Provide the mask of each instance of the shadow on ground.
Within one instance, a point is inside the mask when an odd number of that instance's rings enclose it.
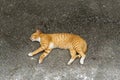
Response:
[[[120,1],[118,0],[114,1],[110,0],[101,0],[103,1],[95,0],[33,0],[17,0],[19,1],[13,0],[10,1],[6,0],[0,0],[0,80],[119,80],[120,78],[119,73],[120,75],[120,59],[119,61],[120,55],[120,19],[119,21],[120,15]],[[29,36],[35,31],[35,29],[39,27],[44,33],[67,32],[72,33],[80,35],[84,38],[85,38],[89,46],[88,47],[87,57],[84,65],[79,64],[79,60],[77,59],[72,65],[68,66],[67,63],[69,61],[70,57],[69,52],[68,50],[54,49],[51,53],[45,60],[43,64],[38,64],[38,59],[40,54],[37,55],[33,57],[28,57],[27,54],[32,51],[39,47],[39,44],[35,42],[33,43],[29,40]],[[43,23],[45,24],[43,27]]]

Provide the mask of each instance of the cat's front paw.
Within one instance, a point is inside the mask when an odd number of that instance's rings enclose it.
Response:
[[[31,52],[27,55],[29,56],[33,56],[32,52]]]
[[[39,60],[39,64],[43,63],[42,62],[42,60]]]

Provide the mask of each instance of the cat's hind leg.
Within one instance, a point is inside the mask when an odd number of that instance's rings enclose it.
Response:
[[[80,64],[84,64],[85,57],[87,56],[85,54],[82,50],[78,50],[76,51],[80,54],[78,55],[81,55]]]
[[[77,58],[76,51],[74,49],[70,49],[71,58],[67,64],[69,65]]]

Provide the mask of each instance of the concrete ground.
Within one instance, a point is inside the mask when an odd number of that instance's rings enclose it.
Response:
[[[0,0],[0,80],[120,80],[120,0],[65,0]],[[81,65],[78,58],[75,60],[72,65],[68,66],[67,63],[70,59],[70,55],[68,50],[56,49],[53,50],[48,57],[44,60],[43,64],[38,64],[38,60],[41,53],[33,57],[28,57],[27,54],[32,51],[39,47],[39,43],[33,42],[29,40],[30,35],[34,32],[36,28],[40,28],[43,32],[48,33],[63,32],[67,32],[77,34],[82,36],[87,41],[88,45],[87,57],[85,61],[85,64]]]

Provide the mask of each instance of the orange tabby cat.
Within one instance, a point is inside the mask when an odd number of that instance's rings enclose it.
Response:
[[[36,30],[36,32],[32,34],[30,38],[32,41],[36,41],[40,42],[41,47],[40,47],[36,50],[28,54],[28,56],[33,56],[37,54],[42,51],[44,51],[42,55],[41,55],[39,59],[39,63],[42,63],[44,58],[50,53],[53,48],[69,49],[70,50],[71,58],[68,63],[69,66],[76,58],[80,58],[81,56],[80,63],[83,64],[84,62],[84,60],[86,56],[85,53],[87,49],[87,44],[85,40],[79,36],[77,35],[66,33],[61,33],[47,34],[43,33],[39,30]],[[77,53],[79,54],[76,54]]]

